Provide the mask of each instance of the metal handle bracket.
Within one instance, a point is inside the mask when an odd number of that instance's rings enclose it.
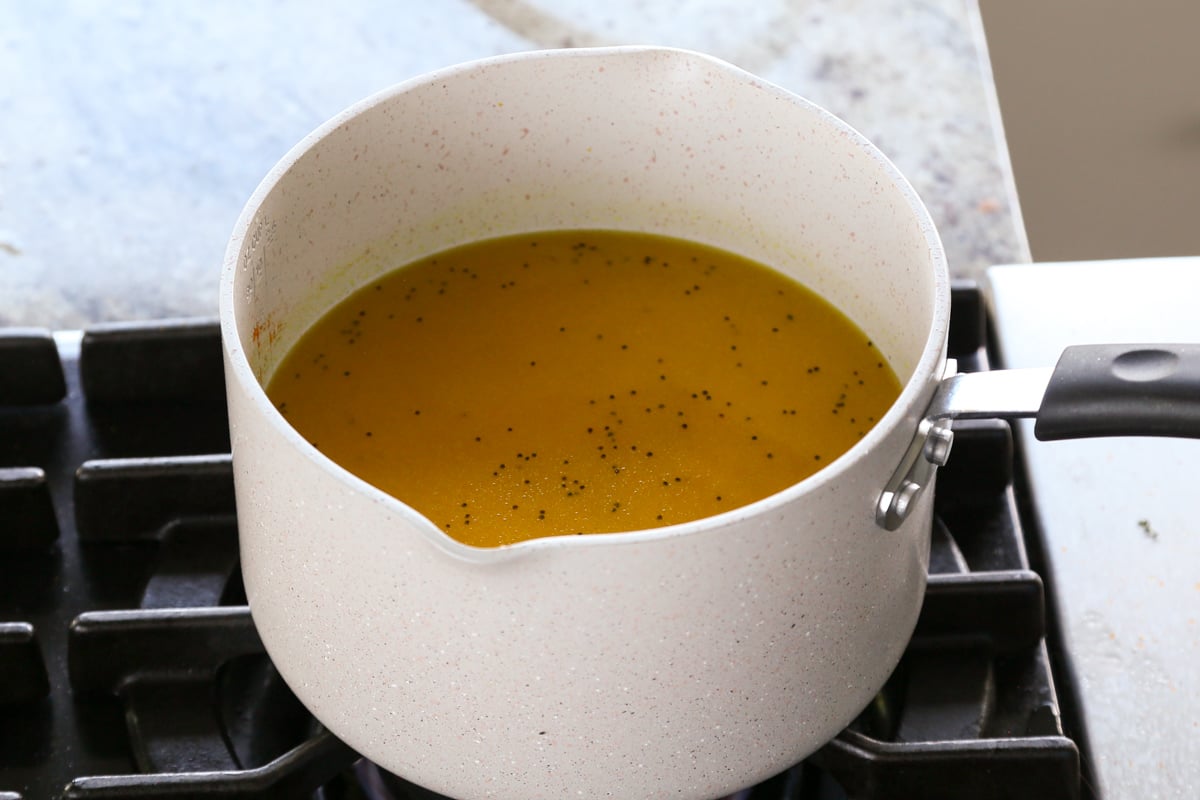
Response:
[[[932,483],[938,467],[946,465],[953,443],[953,419],[965,419],[1030,417],[1036,415],[1052,373],[1050,368],[1042,368],[957,374],[957,361],[948,360],[945,374],[915,435],[898,467],[878,498],[876,509],[876,524],[887,530],[896,530],[908,516],[915,502]]]

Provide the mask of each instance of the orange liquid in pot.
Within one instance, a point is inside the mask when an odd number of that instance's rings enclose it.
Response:
[[[449,535],[473,546],[497,546],[535,537],[648,529],[708,517],[766,497],[814,473],[851,447],[885,412],[901,391],[897,378],[864,333],[825,300],[774,270],[726,252],[676,239],[611,231],[567,231],[508,237],[474,243],[401,268],[359,291],[325,315],[288,354],[268,387],[268,395],[295,428],[334,461],[422,513]]]

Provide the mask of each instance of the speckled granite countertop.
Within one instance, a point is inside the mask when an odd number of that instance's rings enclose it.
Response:
[[[626,43],[666,44],[707,51],[807,97],[852,123],[894,160],[924,199],[941,231],[955,275],[977,276],[990,264],[1029,261],[975,0],[763,0],[696,0],[654,4],[633,0],[442,0],[438,2],[342,0],[331,15],[319,3],[154,3],[148,2],[0,3],[0,325],[70,328],[101,321],[215,314],[217,279],[227,236],[246,198],[275,161],[315,126],[369,93],[433,68],[488,55],[535,48]]]

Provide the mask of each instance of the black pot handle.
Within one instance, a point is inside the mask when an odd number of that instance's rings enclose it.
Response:
[[[1146,345],[1099,344],[1074,346],[1065,349],[1053,371],[1036,416],[1035,437],[1044,441],[1090,437],[1123,436],[1158,436],[1200,438],[1200,344]]]
[[[953,419],[1036,417],[1034,436],[1043,441],[1105,436],[1161,436],[1200,439],[1200,344],[1102,344],[1067,347],[1055,368],[1001,370],[955,375],[943,379],[902,461],[877,499],[876,522],[889,531],[899,527],[920,495],[931,484],[937,467],[946,463],[953,440]]]

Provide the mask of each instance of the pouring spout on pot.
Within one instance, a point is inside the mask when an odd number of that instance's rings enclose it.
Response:
[[[932,482],[937,467],[946,464],[953,439],[952,420],[961,419],[1036,417],[1035,436],[1041,441],[1108,436],[1159,436],[1200,438],[1200,344],[1096,344],[1067,347],[1055,367],[954,374],[943,379],[902,462],[879,497],[876,509],[876,524],[893,531],[905,520],[912,503]]]

